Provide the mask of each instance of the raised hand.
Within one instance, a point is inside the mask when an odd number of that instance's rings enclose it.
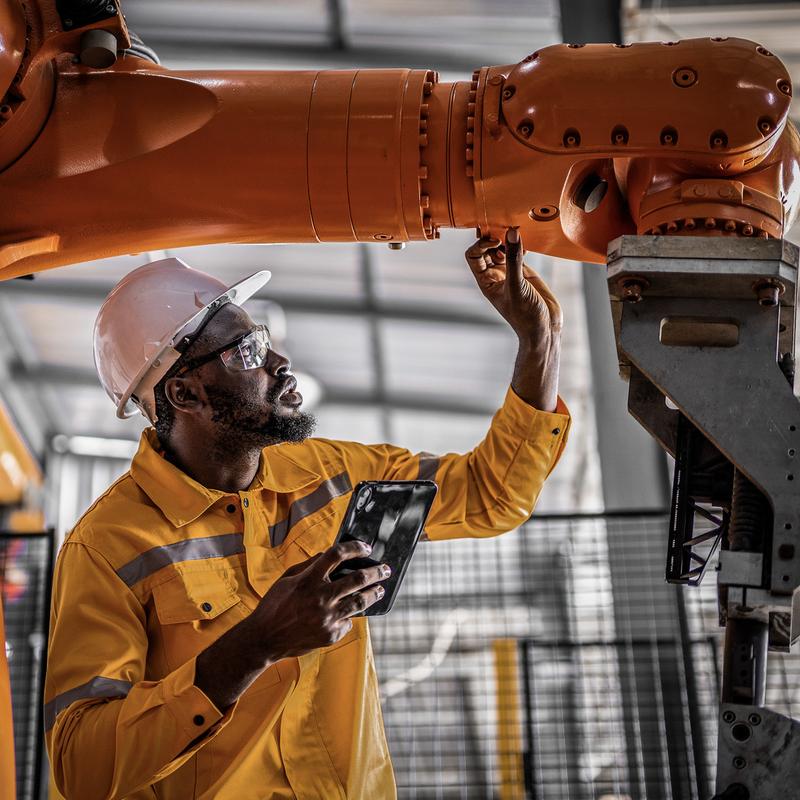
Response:
[[[517,229],[509,228],[504,243],[492,237],[485,237],[479,240],[465,252],[466,259],[482,292],[516,333],[520,343],[512,384],[516,393],[534,407],[550,412],[556,408],[561,334],[563,319],[559,303],[545,283],[533,270],[523,265],[524,248]]]

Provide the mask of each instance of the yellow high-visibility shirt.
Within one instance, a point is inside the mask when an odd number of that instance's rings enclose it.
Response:
[[[314,439],[264,448],[256,479],[246,491],[233,493],[204,488],[162,457],[153,428],[144,432],[130,471],[113,484],[82,517],[61,548],[55,572],[45,699],[46,738],[56,784],[68,800],[135,798],[242,800],[273,798],[354,798],[372,800],[395,797],[394,778],[384,733],[368,623],[357,618],[350,633],[335,645],[271,665],[224,714],[194,684],[196,655],[249,614],[284,570],[329,547],[335,539],[353,487],[361,480],[435,479],[440,487],[426,526],[427,538],[486,537],[508,531],[526,520],[565,443],[570,418],[561,404],[555,413],[536,411],[510,390],[485,439],[467,455],[413,454],[401,448]]]

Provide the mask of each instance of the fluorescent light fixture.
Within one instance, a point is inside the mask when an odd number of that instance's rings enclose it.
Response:
[[[129,459],[133,457],[138,448],[138,441],[124,439],[87,436],[69,436],[60,434],[53,437],[51,441],[52,449],[57,453],[106,458]]]

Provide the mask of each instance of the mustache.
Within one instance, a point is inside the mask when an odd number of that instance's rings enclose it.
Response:
[[[276,402],[291,384],[296,384],[296,379],[292,374],[288,374],[280,383],[275,383],[270,389],[267,394],[267,398],[269,402]]]

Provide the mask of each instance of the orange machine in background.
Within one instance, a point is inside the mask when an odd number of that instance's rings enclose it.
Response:
[[[3,528],[18,532],[43,530],[44,522],[41,510],[35,507],[33,496],[42,483],[42,474],[39,466],[15,428],[6,407],[0,401],[0,510],[11,509],[3,521]],[[0,798],[14,800],[16,789],[10,679],[5,646],[6,639],[3,612],[3,597],[13,598],[26,587],[17,581],[15,573],[7,561],[11,554],[3,552],[0,556],[3,560],[0,571],[0,654],[0,743]]]
[[[558,256],[601,263],[609,241],[623,233],[679,233],[780,237],[797,210],[799,141],[788,119],[792,88],[786,69],[774,55],[750,41],[720,38],[637,45],[555,45],[528,56],[519,64],[477,68],[470,80],[445,84],[432,71],[399,69],[304,72],[172,72],[145,59],[141,48],[133,48],[117,3],[0,0],[0,279],[103,256],[213,242],[403,241],[435,238],[442,227],[478,228],[484,234],[519,225],[527,248]]]

